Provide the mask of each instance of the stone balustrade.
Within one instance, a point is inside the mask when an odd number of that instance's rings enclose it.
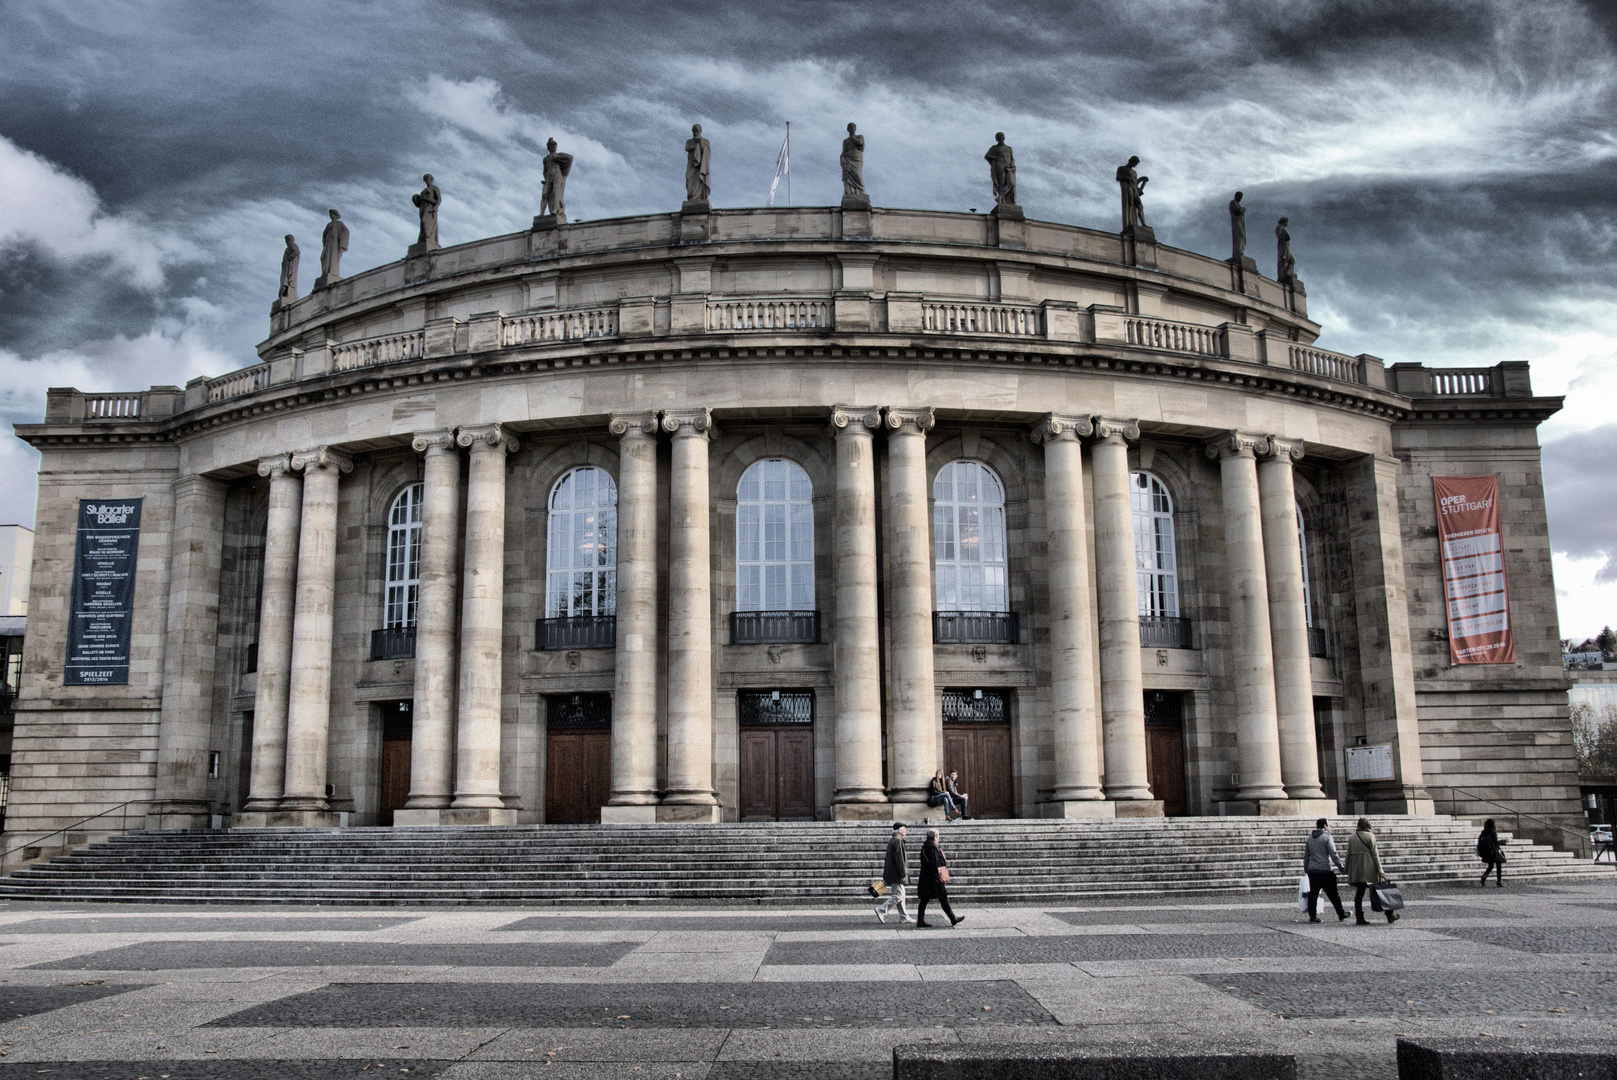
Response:
[[[1409,397],[1532,397],[1529,365],[1523,361],[1507,361],[1485,368],[1428,368],[1418,364],[1400,363],[1387,368],[1387,384],[1389,389]]]
[[[1129,317],[1124,320],[1127,345],[1213,357],[1227,357],[1228,351],[1225,336],[1219,327],[1190,324],[1155,318]]]
[[[1034,337],[1044,335],[1038,307],[925,300],[922,304],[922,331],[930,333],[958,333]]]
[[[832,307],[829,298],[813,298],[760,297],[711,299],[707,303],[705,326],[710,331],[730,332],[741,331],[798,331],[831,329],[833,325]]]
[[[1366,382],[1362,358],[1310,347],[1291,345],[1287,347],[1288,364],[1292,369],[1313,375],[1348,382],[1362,384]]]
[[[619,332],[619,320],[617,307],[595,307],[558,311],[533,311],[502,317],[500,339],[501,347],[515,347],[556,342],[616,337]]]
[[[142,418],[143,395],[139,393],[112,393],[108,394],[84,394],[84,420],[137,420]]]
[[[46,423],[132,423],[167,419],[180,410],[183,393],[177,386],[153,386],[149,390],[111,393],[86,393],[73,388],[52,388],[47,391]]]
[[[331,349],[331,369],[339,371],[421,358],[425,348],[425,333],[420,329],[352,342],[333,345]]]
[[[208,381],[206,385],[206,400],[211,403],[230,399],[259,391],[270,386],[270,364],[260,364],[242,369]]]

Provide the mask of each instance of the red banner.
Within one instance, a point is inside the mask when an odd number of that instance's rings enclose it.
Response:
[[[1514,642],[1510,622],[1499,505],[1497,476],[1433,478],[1449,633],[1450,657],[1452,665],[1515,663]]]

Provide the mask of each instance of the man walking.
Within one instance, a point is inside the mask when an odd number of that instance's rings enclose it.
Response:
[[[906,904],[905,884],[907,880],[907,856],[905,844],[906,828],[903,823],[894,823],[892,833],[886,850],[883,879],[888,888],[888,892],[882,903],[875,908],[875,914],[879,922],[885,923],[886,912],[895,907],[905,923],[913,921],[909,915]]]
[[[1307,901],[1307,910],[1310,922],[1317,923],[1322,921],[1317,914],[1318,895],[1323,890],[1334,907],[1340,922],[1348,918],[1337,890],[1337,880],[1333,867],[1346,870],[1339,856],[1325,818],[1320,818],[1305,845],[1305,869],[1310,885]]]

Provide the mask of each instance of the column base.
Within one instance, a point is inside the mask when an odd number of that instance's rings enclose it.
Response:
[[[232,829],[281,828],[320,828],[333,829],[347,826],[348,814],[339,812],[306,810],[277,810],[273,811],[241,811],[233,816]]]
[[[658,807],[654,805],[606,805],[601,808],[601,823],[606,824],[650,824],[658,821]]]
[[[653,808],[646,808],[655,810],[655,820],[659,823],[717,823],[721,821],[722,808],[717,805],[663,804]],[[617,808],[621,809],[642,809],[640,808]]]
[[[1117,818],[1165,818],[1165,803],[1161,800],[1145,799],[1143,800],[1117,800],[1110,803],[1113,808],[1113,816]]]
[[[1221,803],[1222,816],[1248,816],[1271,817],[1296,816],[1309,817],[1334,816],[1339,813],[1335,800],[1323,799],[1266,798],[1228,800]]]
[[[1108,800],[1063,800],[1039,803],[1040,817],[1047,819],[1110,819],[1118,816],[1116,808],[1119,804]]]
[[[894,819],[892,804],[885,802],[846,802],[833,804],[832,809],[833,820],[857,822],[874,821],[890,821]]]
[[[511,826],[517,824],[517,812],[513,809],[498,807],[478,807],[456,808],[451,807],[435,811],[440,817],[436,824],[447,826]],[[430,813],[434,811],[417,811],[414,813]],[[399,812],[395,811],[396,822]]]
[[[393,827],[416,827],[437,826],[443,824],[442,815],[447,812],[447,808],[435,807],[431,808],[402,808],[394,811]]]
[[[144,815],[144,828],[151,830],[204,830],[210,828],[212,816],[206,803],[170,802],[150,805]]]

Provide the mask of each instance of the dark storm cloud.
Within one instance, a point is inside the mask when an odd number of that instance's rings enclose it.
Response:
[[[1605,560],[1595,579],[1600,582],[1617,582],[1617,506],[1612,502],[1612,469],[1617,453],[1617,423],[1571,435],[1544,446],[1543,455],[1550,529],[1558,550],[1567,550],[1580,557],[1601,557]]]

